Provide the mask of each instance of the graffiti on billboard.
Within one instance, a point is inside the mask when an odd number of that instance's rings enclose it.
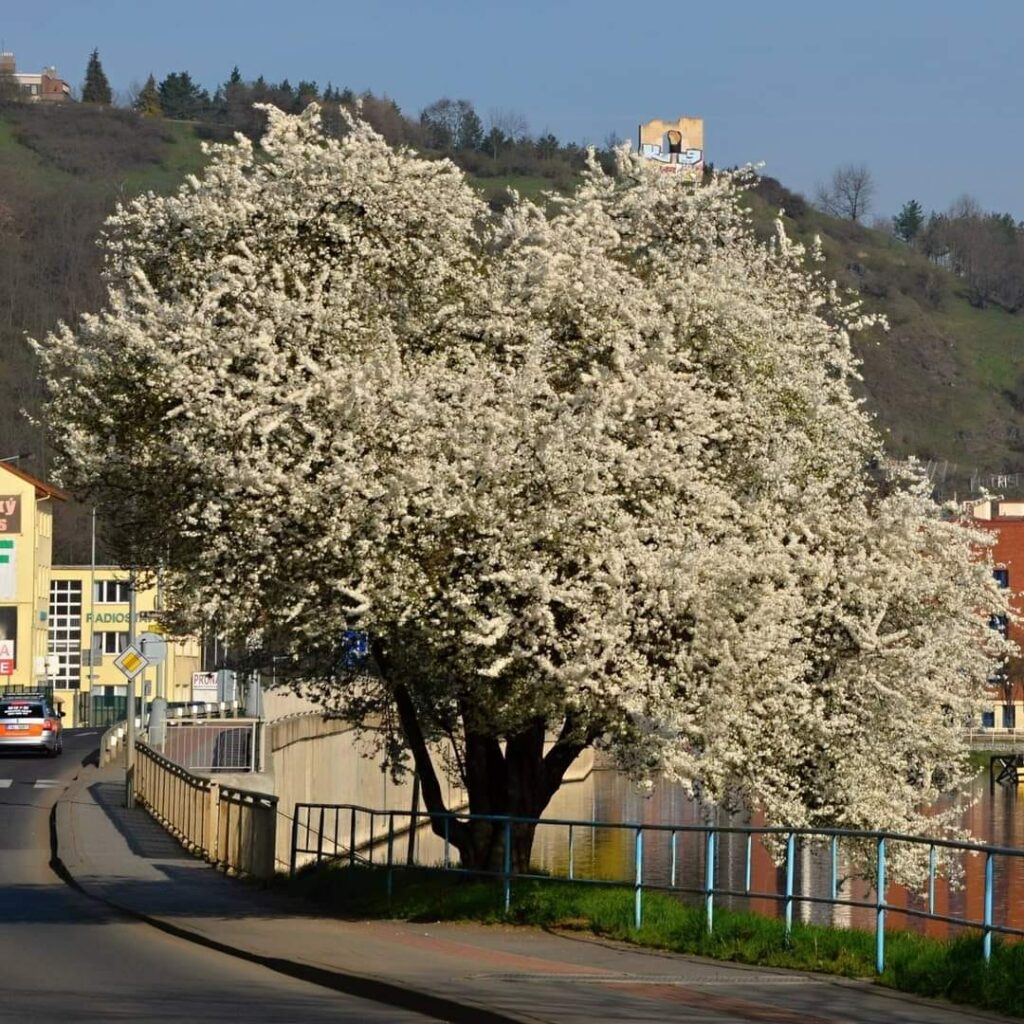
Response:
[[[704,171],[703,119],[683,117],[672,123],[657,119],[639,125],[639,152],[645,159],[658,163],[662,171],[669,173],[682,173],[698,176]]]

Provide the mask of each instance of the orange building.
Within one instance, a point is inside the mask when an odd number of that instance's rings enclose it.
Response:
[[[1010,591],[1011,616],[1008,621],[994,621],[993,626],[1007,633],[1024,653],[1024,501],[986,501],[974,506],[974,526],[994,534],[996,542],[991,550],[996,580]],[[980,725],[984,728],[1013,730],[1019,724],[1024,730],[1024,656],[1010,659],[1003,678],[992,686],[992,706],[984,710]]]

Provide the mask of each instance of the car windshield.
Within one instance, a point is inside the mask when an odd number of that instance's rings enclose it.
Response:
[[[45,716],[44,706],[39,703],[15,702],[11,703],[0,704],[0,719],[40,718]]]

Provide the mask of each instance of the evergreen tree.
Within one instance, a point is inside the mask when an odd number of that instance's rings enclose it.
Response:
[[[134,103],[134,109],[145,117],[160,117],[162,112],[161,108],[160,97],[154,75],[151,73]]]
[[[904,241],[910,243],[917,237],[923,227],[925,218],[922,206],[918,201],[912,199],[904,204],[899,214],[893,217],[893,226],[895,234]]]
[[[192,120],[200,117],[208,111],[211,103],[208,92],[192,81],[190,74],[186,71],[168,74],[158,87],[161,110],[165,117],[182,120]]]
[[[100,104],[109,106],[112,102],[112,94],[109,82],[103,70],[98,53],[98,49],[93,49],[88,62],[82,93],[82,101],[86,103]]]

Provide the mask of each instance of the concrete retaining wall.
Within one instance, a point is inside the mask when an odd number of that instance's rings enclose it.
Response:
[[[382,771],[374,749],[375,733],[368,730],[359,735],[352,726],[340,720],[323,718],[318,712],[290,716],[267,723],[266,767],[272,776],[272,790],[278,798],[277,870],[287,870],[291,844],[291,824],[296,803],[357,804],[379,810],[411,811],[413,784],[412,774],[407,772],[399,783],[395,783],[388,772]],[[580,781],[588,776],[594,765],[594,750],[586,750],[571,767],[565,781]],[[461,809],[467,806],[465,791],[445,780],[445,799],[449,809]]]

